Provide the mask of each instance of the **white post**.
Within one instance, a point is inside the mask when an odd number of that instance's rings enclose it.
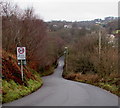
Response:
[[[23,68],[22,59],[21,61],[21,72],[22,82],[23,80]]]

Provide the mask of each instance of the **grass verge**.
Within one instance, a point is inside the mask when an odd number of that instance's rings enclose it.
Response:
[[[49,69],[44,71],[40,73],[41,77],[50,75],[54,73],[54,67],[50,67]]]
[[[14,80],[10,80],[10,81],[3,80],[2,83],[3,87],[2,85],[3,90],[2,88],[3,92],[2,90],[3,94],[2,99],[2,103],[4,103],[12,101],[18,99],[31,93],[35,91],[42,86],[42,81],[38,81],[30,79],[27,81],[28,85],[27,86],[21,85],[17,83],[14,82]]]
[[[54,69],[57,68],[58,64],[56,61],[54,64],[53,62],[53,65],[48,68],[50,69],[44,70],[44,68],[41,72],[40,70],[40,75],[41,77],[50,75],[54,73]]]
[[[89,84],[96,86],[97,86],[111,92],[112,93],[118,95],[116,96],[120,96],[120,85],[119,87],[120,83],[120,80],[119,75],[115,74],[117,75],[112,75],[108,77],[102,78],[96,74],[78,74],[72,73],[70,74],[64,75],[62,76],[66,79],[75,81]]]
[[[2,103],[5,103],[10,102],[14,100],[18,99],[22,97],[30,94],[35,91],[41,87],[43,83],[41,78],[40,77],[40,76],[36,71],[32,70],[31,71],[34,75],[35,76],[35,80],[31,79],[25,79],[25,84],[21,85],[22,84],[17,83],[13,80],[11,80],[7,81],[6,79],[2,80]]]

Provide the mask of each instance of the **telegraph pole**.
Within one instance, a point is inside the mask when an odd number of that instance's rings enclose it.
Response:
[[[67,59],[68,51],[68,47],[65,47],[65,71],[67,74]]]
[[[101,57],[101,30],[99,30],[99,61]]]

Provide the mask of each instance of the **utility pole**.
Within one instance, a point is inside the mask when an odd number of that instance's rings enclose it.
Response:
[[[99,30],[99,61],[101,57],[101,30]]]
[[[65,71],[67,74],[67,61],[68,51],[68,47],[65,47]]]

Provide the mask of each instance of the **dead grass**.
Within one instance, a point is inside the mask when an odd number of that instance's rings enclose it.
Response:
[[[76,73],[78,74],[72,73],[64,77],[67,79],[74,80],[80,81],[78,80],[87,81],[96,82],[101,78],[96,74],[92,75],[94,74],[82,74]]]
[[[119,87],[120,83],[120,74],[117,74],[113,73],[115,74],[110,74],[110,76],[108,77],[103,78],[99,76],[96,74],[82,74],[76,73],[78,74],[74,73],[70,73],[72,74],[65,75],[64,78],[67,78],[65,79],[81,82],[91,84],[102,88],[108,90],[106,91],[110,91],[110,92],[115,94],[119,96],[120,96],[120,85]]]
[[[8,52],[4,51],[2,53],[3,57],[2,55],[2,78],[3,76],[2,85],[2,96],[0,96],[4,99],[2,100],[3,104],[5,102],[9,102],[22,97],[23,96],[27,95],[31,93],[41,87],[43,83],[40,77],[40,74],[27,66],[24,66],[24,82],[22,81],[21,76],[20,67],[18,66],[16,56]],[[1,90],[0,88],[0,92],[1,94]]]
[[[9,81],[9,80],[13,80],[18,83],[21,84],[23,83],[21,79],[21,76],[20,67],[18,66],[16,56],[10,53],[3,50],[2,55],[2,72],[3,78],[4,78]],[[24,74],[25,78],[30,79],[36,80],[34,74],[32,74],[32,72],[26,67],[28,66],[24,66]]]

